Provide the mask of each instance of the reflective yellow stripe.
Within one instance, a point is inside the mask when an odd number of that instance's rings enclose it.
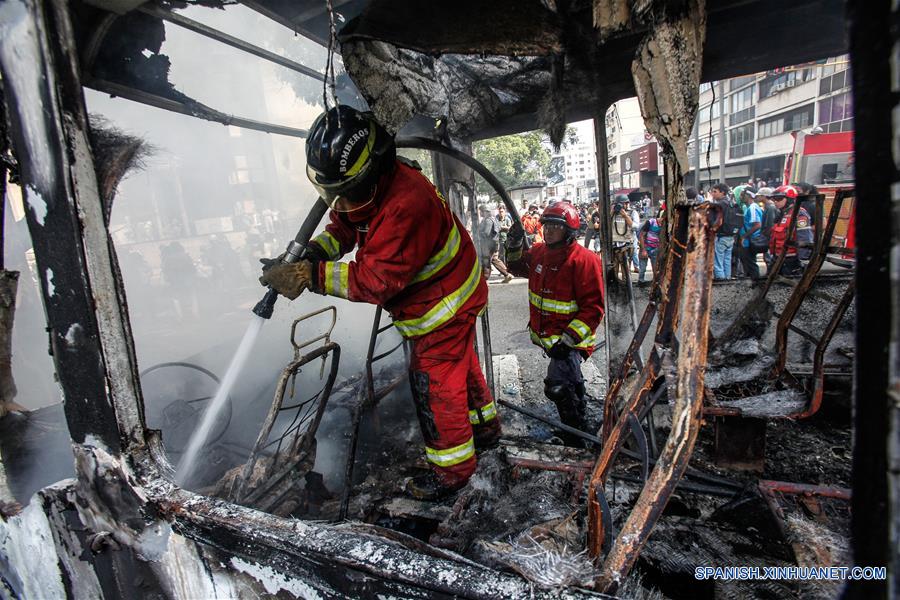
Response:
[[[416,283],[428,279],[449,263],[457,254],[459,250],[461,237],[458,229],[454,221],[452,228],[444,245],[438,252],[431,257],[421,271],[412,279],[412,283]]]
[[[575,348],[586,349],[593,349],[596,344],[596,335],[591,335],[584,339],[574,346]]]
[[[568,328],[569,328],[578,333],[578,339],[584,339],[591,336],[592,332],[590,328],[587,324],[582,321],[578,319],[574,319],[568,324]]]
[[[426,446],[426,456],[428,461],[440,467],[450,467],[461,463],[475,456],[474,439],[470,437],[465,443],[458,446],[442,450],[436,449]]]
[[[471,424],[481,425],[497,417],[497,411],[495,403],[492,400],[490,403],[484,406],[479,409],[469,410],[469,420]]]
[[[354,164],[345,174],[346,177],[352,177],[356,175],[361,171],[369,157],[370,154],[374,146],[376,134],[376,129],[370,125],[369,128],[369,133],[367,143],[357,160]]]
[[[531,304],[540,310],[561,314],[572,314],[578,312],[578,307],[577,303],[573,301],[569,302],[549,299],[540,296],[532,291],[529,291],[529,299]]]
[[[324,264],[325,278],[324,284],[325,294],[348,299],[349,289],[348,279],[349,275],[349,266],[347,263],[326,261]]]
[[[550,348],[562,337],[559,335],[551,335],[543,338],[538,335],[535,331],[529,328],[531,340],[537,345],[542,346],[545,350]]]
[[[473,294],[481,280],[481,267],[477,259],[466,281],[456,290],[442,299],[424,315],[418,318],[394,322],[395,326],[402,335],[408,338],[423,335],[432,331],[451,320]]]
[[[319,245],[326,253],[327,257],[333,260],[339,258],[341,255],[340,248],[340,244],[336,238],[331,234],[326,231],[320,234],[313,239],[313,242]]]

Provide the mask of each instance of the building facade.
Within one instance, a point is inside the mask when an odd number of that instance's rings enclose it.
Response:
[[[576,143],[563,145],[551,158],[551,170],[553,174],[548,178],[546,193],[549,198],[567,198],[577,203],[587,203],[592,196],[596,196],[597,188],[597,182],[596,147],[594,142],[593,121],[588,120],[571,124],[576,131],[577,137]]]
[[[721,179],[720,164],[724,164],[724,180],[732,185],[754,179],[780,184],[791,157],[798,149],[795,140],[823,134],[848,133],[853,131],[851,81],[847,55],[816,62],[798,65],[701,85],[698,116],[688,150],[692,172],[688,177],[689,184],[706,186]],[[839,147],[840,151],[803,171],[803,178],[815,184],[841,177],[848,161],[849,148]]]

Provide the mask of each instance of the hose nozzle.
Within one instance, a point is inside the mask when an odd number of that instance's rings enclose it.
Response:
[[[301,259],[313,232],[327,210],[327,205],[320,197],[314,205],[294,239],[289,244],[281,259],[281,263],[294,263]],[[251,312],[264,319],[271,319],[275,303],[278,297],[278,292],[270,287],[262,298],[253,308]]]
[[[278,297],[278,293],[273,289],[269,288],[261,300],[256,304],[252,310],[253,313],[264,319],[269,319],[272,317],[275,303]]]

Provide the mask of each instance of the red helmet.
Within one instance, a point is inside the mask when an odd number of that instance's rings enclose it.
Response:
[[[783,185],[778,187],[777,187],[770,197],[771,199],[784,198],[793,199],[797,198],[798,194],[797,190],[794,186],[790,185]]]
[[[563,224],[569,229],[577,231],[580,227],[580,218],[577,210],[572,204],[567,201],[559,201],[551,204],[545,209],[539,222],[543,223],[554,222]]]

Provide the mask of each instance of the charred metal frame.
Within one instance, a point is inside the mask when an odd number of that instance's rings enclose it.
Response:
[[[165,110],[214,122],[263,132],[303,138],[309,134],[307,130],[269,123],[226,114],[195,101],[188,103],[165,97],[119,83],[93,77],[91,71],[98,52],[110,28],[119,15],[110,12],[91,33],[81,57],[81,63],[85,85],[101,92]],[[290,70],[321,81],[325,79],[324,75],[306,66],[254,45],[167,9],[147,3],[137,9],[145,14],[165,20],[191,31]]]
[[[292,323],[290,340],[294,350],[293,359],[283,370],[277,382],[274,398],[248,459],[239,475],[235,478],[229,498],[235,502],[268,510],[278,503],[290,488],[282,490],[284,478],[290,475],[298,475],[295,471],[300,461],[309,451],[315,439],[315,435],[331,394],[340,361],[340,347],[329,339],[337,320],[337,309],[333,306],[328,306],[299,317]],[[307,401],[318,403],[312,421],[302,432],[298,427],[285,454],[287,465],[280,466],[282,440],[279,440],[270,474],[264,484],[247,494],[246,486],[263,451],[268,445],[271,430],[281,412],[295,408],[301,410],[298,406],[284,407],[285,393],[289,380],[291,384],[290,397],[294,397],[296,376],[303,366],[318,358],[322,360],[320,379],[324,374],[325,363],[331,354],[331,368],[323,389],[313,398]],[[299,343],[295,340],[298,325],[311,317],[331,311],[331,323],[325,333]],[[322,340],[323,345],[304,355],[300,356],[300,350]],[[275,497],[267,500],[265,508],[257,505],[264,497],[275,493]]]
[[[703,397],[703,365],[706,359],[715,230],[721,221],[718,208],[707,204],[696,206],[680,204],[674,207],[673,235],[666,249],[667,263],[660,275],[663,296],[654,349],[646,363],[631,398],[621,412],[604,445],[593,471],[588,488],[588,551],[593,558],[599,559],[610,536],[603,489],[615,459],[628,433],[634,431],[634,424],[648,407],[649,392],[665,369],[667,379],[675,379],[668,388],[675,391],[672,431],[636,503],[618,536],[608,550],[594,588],[607,593],[614,593],[619,581],[632,567],[678,481],[686,470],[701,423]],[[682,293],[686,318],[683,344],[674,337],[681,314]],[[665,367],[673,351],[678,353],[677,372]]]
[[[777,378],[784,370],[787,358],[787,346],[788,330],[791,326],[792,322],[804,300],[809,293],[825,261],[829,246],[845,197],[849,194],[844,190],[839,190],[836,194],[823,232],[818,233],[814,251],[801,278],[797,283],[784,309],[780,315],[777,325],[775,345],[776,361],[771,374],[773,378]],[[820,215],[821,195],[817,200],[817,215]],[[809,334],[800,334],[806,337],[813,337],[817,344],[820,341]],[[836,325],[830,328],[832,333]],[[844,303],[844,311],[848,303]],[[816,227],[816,232],[821,228]],[[776,271],[773,276],[778,276]]]
[[[820,217],[823,213],[824,195],[819,194],[815,197],[817,218],[815,243],[812,255],[799,281],[786,281],[794,287],[783,311],[775,314],[778,318],[775,335],[775,364],[767,377],[774,382],[786,373],[788,332],[792,331],[814,344],[815,349],[811,375],[812,385],[807,405],[802,410],[783,416],[792,419],[808,418],[819,411],[824,394],[824,379],[826,372],[824,361],[825,353],[835,332],[854,298],[856,288],[855,281],[851,280],[837,304],[822,334],[818,337],[794,325],[793,320],[806,297],[815,294],[812,288],[824,263],[828,260],[828,253],[842,250],[830,245],[844,199],[854,195],[855,191],[842,189],[836,192],[828,217],[822,229]],[[794,202],[786,243],[768,273],[764,283],[715,343],[720,346],[735,339],[748,319],[756,312],[775,281],[784,280],[779,273],[790,247],[799,247],[793,239],[802,196]],[[719,417],[741,417],[741,411],[737,408],[709,405],[704,408],[704,414]]]

